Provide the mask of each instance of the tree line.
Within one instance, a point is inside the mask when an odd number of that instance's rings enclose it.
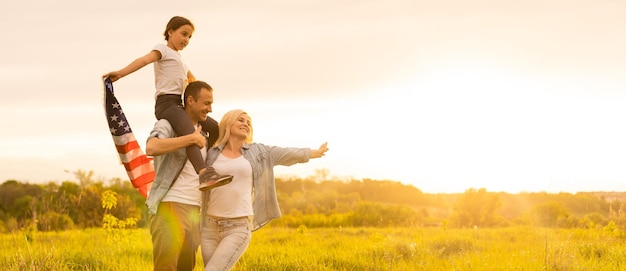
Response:
[[[448,194],[427,194],[413,186],[394,181],[365,179],[348,181],[322,180],[318,177],[305,178],[289,177],[277,178],[276,184],[279,201],[283,217],[274,221],[269,225],[283,227],[502,227],[521,225],[570,228],[590,228],[603,227],[610,223],[618,227],[626,227],[624,213],[625,193],[518,193],[490,192],[483,188],[469,188],[464,193]],[[138,193],[127,180],[117,178],[106,181],[94,179],[94,172],[74,171],[75,179],[59,183],[31,184],[9,179],[0,185],[0,232],[10,232],[30,227],[42,231],[52,231],[101,227],[107,223],[105,217],[133,221],[135,227],[147,227],[149,219],[143,196]],[[115,202],[114,207],[104,202]]]

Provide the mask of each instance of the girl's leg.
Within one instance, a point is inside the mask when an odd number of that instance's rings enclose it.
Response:
[[[219,136],[219,125],[217,121],[209,116],[207,116],[206,120],[199,123],[202,125],[203,131],[209,134],[208,140],[207,145],[208,143],[209,148],[213,146],[217,140]]]
[[[161,95],[157,100],[156,111],[157,119],[164,119],[168,120],[176,133],[179,136],[191,134],[195,131],[193,124],[184,109],[177,104],[172,97],[163,97],[166,95]],[[187,147],[186,150],[188,158],[194,167],[194,168],[197,173],[206,168],[206,163],[202,156],[200,149],[196,144]],[[164,99],[166,101],[159,101]],[[179,102],[180,98],[178,98]]]
[[[167,119],[178,136],[192,134],[195,130],[189,117],[182,107],[182,101],[180,95],[167,95],[160,95],[157,99],[155,107],[155,114],[158,119]],[[195,171],[199,174],[200,190],[204,191],[216,187],[230,183],[233,177],[230,175],[220,175],[211,167],[207,167],[206,162],[203,158],[199,147],[195,144],[187,147],[186,150],[188,158],[194,167]],[[211,134],[207,143],[214,143],[216,138],[211,140]],[[215,138],[219,133],[213,132]],[[211,127],[210,123],[207,127]]]

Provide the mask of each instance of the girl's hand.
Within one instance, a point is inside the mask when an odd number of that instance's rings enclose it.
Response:
[[[114,82],[121,78],[122,76],[119,75],[119,72],[115,71],[114,72],[110,72],[102,76],[102,79],[104,79],[108,77],[111,81],[112,82]]]

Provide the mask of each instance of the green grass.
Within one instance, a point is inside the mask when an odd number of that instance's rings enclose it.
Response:
[[[598,230],[533,228],[529,227],[490,229],[393,228],[351,228],[291,229],[266,226],[253,234],[252,243],[234,270],[384,270],[526,270],[530,271],[547,270],[626,270],[626,244],[622,234]],[[152,270],[150,237],[147,229],[109,231],[98,229],[80,231],[20,233],[0,235],[0,270]],[[200,254],[198,254],[199,263],[195,270],[202,270]]]

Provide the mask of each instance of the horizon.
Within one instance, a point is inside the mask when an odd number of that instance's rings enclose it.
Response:
[[[543,193],[552,194],[558,194],[565,193],[574,195],[579,193],[586,194],[624,194],[626,198],[626,191],[599,191],[577,191],[573,192],[563,191],[519,191],[515,192],[507,191],[492,191],[485,187],[467,187],[461,191],[439,192],[431,192],[422,190],[421,188],[412,183],[408,183],[399,181],[383,179],[373,179],[369,178],[355,179],[349,179],[345,178],[339,179],[333,179],[315,180],[319,176],[311,175],[304,177],[292,175],[279,175],[274,178],[286,182],[302,180],[303,181],[312,181],[316,183],[329,182],[336,182],[347,183],[355,181],[358,182],[370,181],[377,182],[388,182],[397,183],[406,186],[412,187],[424,194],[429,194],[433,195],[438,194],[462,194],[472,189],[477,190],[484,189],[489,193],[502,193],[514,195],[523,194]],[[70,182],[80,184],[80,180],[75,178],[74,179],[58,180],[52,180],[44,182],[33,182],[22,180],[12,179],[8,179],[0,182],[0,185],[13,181],[24,184],[45,185],[49,183],[60,185],[64,182]],[[106,180],[99,176],[96,175],[92,182],[101,182],[106,185],[113,185],[113,182],[119,180],[132,186],[130,180],[118,177],[114,177]],[[79,171],[66,173],[75,174]],[[83,171],[83,173],[89,173],[89,171]]]

